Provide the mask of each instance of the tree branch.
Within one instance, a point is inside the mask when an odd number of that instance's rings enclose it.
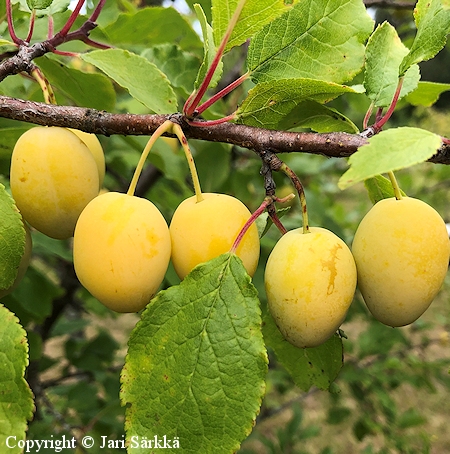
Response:
[[[117,134],[122,135],[151,135],[167,118],[181,126],[187,138],[234,144],[254,151],[259,154],[268,151],[279,153],[301,152],[339,158],[348,157],[368,141],[364,133],[358,134],[338,133],[310,133],[270,130],[232,123],[225,123],[208,127],[190,126],[183,119],[182,114],[158,115],[115,114],[88,108],[52,105],[17,99],[4,96],[0,96],[0,117],[12,119],[40,125],[70,127],[92,133],[108,136]],[[450,165],[450,145],[443,145],[429,161],[435,163]]]

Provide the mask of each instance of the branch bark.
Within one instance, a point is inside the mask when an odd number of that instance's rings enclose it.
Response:
[[[115,114],[86,108],[52,105],[17,99],[4,96],[0,96],[0,117],[16,120],[39,125],[70,127],[92,133],[108,136],[117,134],[122,135],[150,135],[168,118],[182,127],[187,138],[218,142],[228,143],[252,150],[259,154],[268,151],[275,153],[285,153],[300,152],[340,158],[348,157],[368,141],[364,134],[330,133],[325,134],[270,130],[232,123],[225,123],[214,126],[202,127],[194,127],[185,123],[181,114],[159,115]],[[450,165],[450,145],[443,145],[429,161],[442,164]]]

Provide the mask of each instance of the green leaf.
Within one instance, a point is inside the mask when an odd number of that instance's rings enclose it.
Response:
[[[373,21],[369,16],[362,2],[358,0],[301,0],[293,8],[264,27],[254,38],[250,44],[247,61],[253,81],[262,82],[275,79],[302,78],[309,78],[338,83],[350,80],[360,71],[364,61],[364,42],[373,29]]]
[[[392,128],[382,132],[369,139],[369,143],[359,148],[349,159],[350,168],[341,176],[338,185],[342,190],[356,183],[383,173],[409,167],[427,160],[433,156],[442,144],[441,137],[428,131],[422,129],[409,127],[402,127],[398,128]]]
[[[0,156],[0,159],[6,159],[10,160],[13,148],[14,148],[15,144],[21,135],[25,132],[31,127],[24,126],[23,127],[7,128],[2,128],[1,131]]]
[[[391,181],[387,178],[381,175],[376,175],[375,177],[365,180],[364,183],[368,192],[369,197],[372,203],[374,204],[383,199],[388,198],[395,197],[394,190]],[[406,194],[400,189],[402,195],[406,196]]]
[[[125,50],[115,49],[109,49],[105,50],[96,50],[80,56],[87,62],[92,64],[100,69],[120,85],[128,90],[130,95],[154,112],[160,114],[174,113],[177,109],[177,100],[169,81],[165,75],[152,63],[142,57]]]
[[[409,53],[404,58],[399,69],[399,75],[403,76],[412,65],[428,60],[435,56],[445,45],[448,33],[450,32],[450,11],[447,7],[443,7],[441,0],[418,0],[414,10],[414,16],[417,28],[417,32]]]
[[[20,284],[8,298],[12,302],[7,304],[10,309],[14,308],[14,311],[24,323],[27,317],[38,323],[42,323],[51,313],[53,300],[62,295],[65,291],[53,282],[42,272],[30,266],[27,271]],[[36,295],[39,295],[39,300],[36,299]]]
[[[205,14],[200,5],[196,4],[194,7],[199,21],[201,25],[204,47],[204,58],[198,73],[195,83],[196,90],[202,82],[216,54],[216,47],[214,42],[213,31],[211,27],[208,23]],[[223,63],[221,60],[217,66],[209,86],[212,87],[216,86],[222,75],[223,67]]]
[[[128,13],[122,14],[113,22],[102,30],[108,37],[108,42],[114,44],[120,44],[143,45],[150,47],[158,44],[167,43],[178,44],[181,48],[189,50],[196,49],[201,49],[202,44],[198,36],[191,26],[183,16],[173,8],[156,7],[142,8],[133,13]]]
[[[4,186],[0,184],[0,290],[8,289],[13,283],[17,275],[20,262],[25,250],[25,230],[21,216],[12,198],[6,191]]]
[[[263,26],[270,22],[292,7],[299,0],[293,0],[289,1],[283,0],[247,0],[240,16],[239,20],[234,28],[225,50],[227,51],[233,47],[241,44],[261,30]],[[237,6],[239,0],[212,0],[212,13],[215,43],[218,45],[225,34],[229,23]]]
[[[344,93],[359,93],[355,88],[318,80],[300,78],[302,79],[283,79],[260,83],[250,90],[247,97],[237,111],[237,121],[245,124],[273,129],[288,129],[298,126],[307,126],[310,119],[312,124],[317,124],[317,117],[336,117],[340,122],[344,119],[351,122],[343,116],[337,116],[335,111],[317,104],[328,102]],[[355,132],[354,128],[349,128],[351,132]]]
[[[48,7],[52,4],[53,0],[27,0],[27,4],[31,11],[32,10],[40,10],[44,9]]]
[[[412,92],[406,96],[405,100],[409,103],[415,106],[422,106],[429,107],[435,103],[436,103],[442,93],[450,90],[450,84],[429,82],[423,81],[424,82],[419,82],[418,87]]]
[[[172,440],[177,436],[183,453],[221,454],[234,452],[251,431],[260,407],[265,388],[264,380],[267,369],[267,356],[262,337],[259,302],[256,291],[239,258],[230,254],[223,254],[215,259],[198,266],[178,285],[161,292],[149,303],[129,339],[129,349],[122,375],[121,401],[128,405],[125,425],[128,439],[134,435],[152,437],[165,435]],[[138,454],[148,454],[148,449],[139,448],[129,451]],[[175,449],[167,452],[179,452]]]
[[[17,441],[24,440],[27,427],[27,421],[31,420],[34,406],[32,393],[24,378],[25,370],[28,364],[28,346],[25,331],[19,323],[17,318],[10,311],[0,304],[0,337],[1,341],[0,356],[0,451],[15,454],[19,454],[23,451],[20,447],[9,448],[6,443],[7,436],[15,436]]]
[[[408,50],[401,41],[395,29],[389,23],[385,22],[379,26],[371,36],[366,47],[366,56],[364,86],[368,96],[376,107],[384,107],[390,105],[398,85],[399,79],[398,77],[399,67]],[[419,66],[413,65],[408,70],[405,76],[401,90],[400,97],[404,96],[416,88],[420,78]]]
[[[255,223],[257,227],[259,238],[262,238],[268,231],[273,224],[272,220],[269,216],[267,212],[263,212],[256,220]],[[277,209],[276,213],[279,219],[280,219],[291,210],[291,207],[284,207],[286,208]]]
[[[49,57],[45,56],[35,61],[42,70],[52,86],[62,93],[73,102],[76,106],[88,107],[100,110],[110,111],[114,109],[116,100],[115,92],[111,80],[102,74],[98,73],[87,73],[70,67],[61,62]]]
[[[341,338],[336,334],[323,344],[317,347],[311,348],[298,348],[286,341],[276,325],[269,312],[264,316],[263,325],[263,332],[265,341],[274,351],[278,360],[284,367],[291,376],[296,385],[302,390],[307,391],[313,386],[317,387],[324,390],[328,389],[337,376],[343,364],[343,350]]]
[[[156,65],[169,79],[173,87],[182,89],[186,95],[191,94],[201,62],[197,56],[188,52],[182,50],[178,45],[172,44],[162,44],[148,49],[141,54],[145,58]]]

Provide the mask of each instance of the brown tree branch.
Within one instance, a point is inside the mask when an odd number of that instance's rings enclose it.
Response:
[[[234,144],[258,152],[268,150],[278,153],[287,152],[302,152],[325,155],[331,157],[347,157],[366,141],[362,136],[342,133],[317,134],[313,133],[303,133],[269,130],[230,123],[225,123],[214,126],[203,127],[191,126],[183,121],[182,114],[156,115],[114,114],[87,108],[52,105],[0,96],[0,116],[3,117],[41,125],[70,127],[93,133],[109,136],[114,134],[127,135],[151,135],[167,118],[181,125],[187,138]]]
[[[214,126],[204,127],[194,127],[185,123],[181,114],[159,115],[114,114],[87,108],[52,105],[17,99],[4,96],[0,96],[0,117],[12,119],[40,125],[68,127],[79,129],[88,132],[108,136],[117,134],[122,135],[151,135],[167,118],[181,125],[187,138],[234,144],[254,151],[259,154],[268,151],[275,153],[283,153],[300,152],[340,158],[348,157],[367,142],[364,132],[360,134],[336,133],[310,133],[270,130],[232,123],[225,123]],[[450,165],[450,145],[443,145],[429,161],[442,164]]]

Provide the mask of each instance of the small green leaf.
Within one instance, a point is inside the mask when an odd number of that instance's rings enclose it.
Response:
[[[235,452],[244,438],[250,433],[260,407],[265,387],[264,379],[267,369],[267,356],[261,332],[261,317],[257,293],[239,258],[235,255],[225,254],[195,268],[180,284],[159,293],[148,305],[130,337],[128,353],[122,375],[121,401],[127,406],[125,426],[128,440],[134,435],[151,438],[167,436],[171,441],[177,436],[183,453],[219,454]],[[138,448],[128,451],[138,454],[147,454],[149,449]]]
[[[25,230],[21,216],[12,198],[6,191],[4,186],[0,184],[0,290],[8,289],[13,283],[17,275],[20,262],[25,249]]]
[[[249,48],[247,60],[248,67],[255,82],[263,82],[276,79],[301,78],[309,78],[341,83],[352,79],[362,68],[364,60],[364,42],[372,31],[373,23],[362,2],[358,0],[302,0],[288,11],[263,28],[252,40]]]
[[[159,114],[172,113],[176,111],[177,107],[177,100],[169,81],[165,75],[152,63],[140,56],[125,50],[115,49],[109,49],[105,50],[97,50],[81,55],[81,58],[97,67],[123,87],[127,89],[132,96],[154,112]]]
[[[318,125],[318,117],[333,117],[341,121],[352,123],[342,115],[338,116],[337,112],[316,103],[324,103],[332,100],[344,93],[359,93],[360,91],[350,87],[318,80],[300,78],[302,79],[283,79],[260,83],[250,90],[247,97],[237,111],[238,122],[271,129],[288,129],[299,126],[307,127],[311,124]],[[349,126],[350,132],[356,132],[353,128]],[[325,132],[322,127],[320,132]]]
[[[47,8],[52,4],[53,0],[27,0],[27,4],[31,11],[32,10],[41,10]]]
[[[273,224],[273,222],[269,216],[267,212],[265,212],[257,218],[255,222],[258,232],[259,238],[262,238],[268,231]],[[279,219],[280,219],[286,214],[290,211],[291,207],[287,207],[285,208],[277,209],[276,213]]]
[[[157,7],[147,7],[132,13],[126,13],[122,14],[113,22],[103,29],[104,33],[108,36],[108,43],[121,45],[125,44],[136,45],[143,45],[150,47],[158,44],[167,43],[177,44],[182,48],[188,50],[197,49],[201,49],[202,45],[201,41],[196,33],[186,19],[177,11],[173,8]]]
[[[6,443],[7,437],[13,436],[17,442],[25,439],[25,434],[27,427],[27,421],[31,420],[34,407],[32,393],[24,378],[25,370],[28,364],[28,345],[25,331],[14,314],[0,304],[0,339],[2,340],[0,350],[0,452],[19,454],[24,451],[15,443],[15,448],[9,448]]]
[[[77,106],[89,107],[94,109],[110,111],[115,107],[116,97],[114,89],[111,80],[104,75],[99,73],[87,73],[70,67],[51,57],[45,56],[35,61],[42,70],[52,86],[53,86],[66,96]]]
[[[417,32],[409,53],[404,58],[399,69],[399,75],[403,76],[412,65],[428,60],[435,56],[445,45],[448,33],[450,32],[450,11],[447,7],[443,7],[441,0],[418,0],[414,10],[414,16],[417,28]]]
[[[393,128],[382,132],[369,139],[369,143],[359,148],[349,159],[350,168],[341,176],[338,185],[342,190],[356,183],[383,173],[409,167],[427,160],[433,156],[442,144],[441,137],[428,131],[417,128],[407,127]]]
[[[214,42],[213,31],[210,25],[208,24],[207,19],[203,10],[199,4],[195,4],[194,7],[199,21],[201,25],[204,47],[204,58],[195,82],[195,88],[198,88],[202,82],[216,54],[216,47]],[[223,67],[223,62],[220,61],[215,71],[209,86],[212,87],[216,86],[222,75]]]
[[[337,376],[343,364],[343,350],[341,338],[336,334],[320,346],[312,348],[298,348],[286,341],[276,325],[269,312],[264,317],[263,330],[264,338],[266,342],[274,351],[278,360],[289,373],[297,386],[307,392],[313,385],[324,390],[328,389]]]
[[[144,51],[141,55],[148,60],[156,65],[169,79],[173,87],[182,89],[188,95],[192,91],[201,62],[198,56],[182,50],[178,45],[172,44],[162,44],[150,48]]]
[[[384,107],[390,105],[397,87],[399,79],[398,78],[399,66],[408,50],[401,41],[395,29],[389,23],[385,22],[379,26],[371,36],[366,47],[366,57],[364,85],[368,96],[376,107]],[[420,78],[419,66],[414,65],[406,72],[401,91],[400,97],[404,96],[416,88]]]
[[[419,82],[418,87],[412,92],[406,96],[405,100],[412,105],[417,106],[422,106],[429,107],[435,103],[436,103],[442,93],[450,90],[450,84],[429,82],[423,81],[424,82]]]
[[[233,31],[226,47],[226,51],[233,47],[241,44],[256,34],[265,25],[273,20],[292,7],[298,0],[287,1],[285,0],[247,0],[241,13],[240,18]],[[239,0],[212,0],[212,13],[215,41],[218,46],[226,31],[229,23],[237,6]]]
[[[395,197],[394,190],[391,181],[387,178],[381,175],[377,175],[364,181],[370,200],[374,204],[383,199],[388,198]],[[406,194],[401,190],[402,195],[406,196]]]

